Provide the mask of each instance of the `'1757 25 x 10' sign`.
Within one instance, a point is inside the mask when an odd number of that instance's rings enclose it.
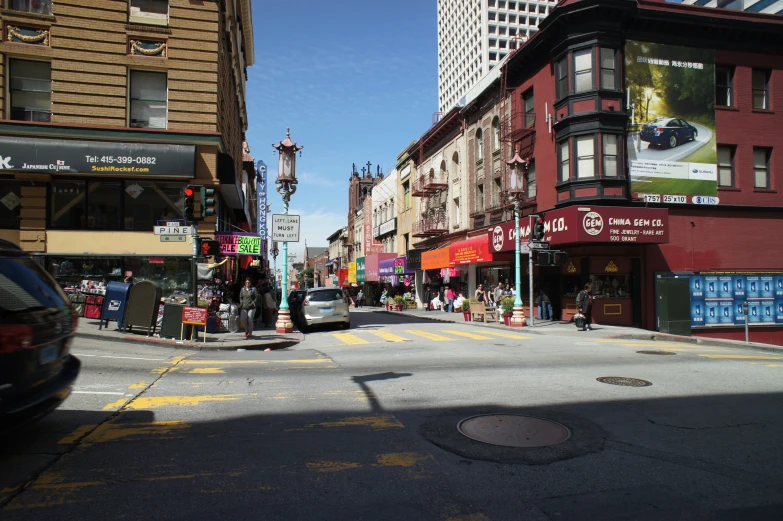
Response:
[[[300,228],[300,216],[296,215],[282,214],[274,214],[272,217],[272,241],[285,242],[299,242]]]

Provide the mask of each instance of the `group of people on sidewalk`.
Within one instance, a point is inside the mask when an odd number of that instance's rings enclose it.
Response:
[[[240,320],[244,326],[245,331],[244,338],[248,339],[252,337],[254,326],[254,321],[260,319],[263,323],[264,327],[274,327],[276,316],[277,308],[275,300],[272,295],[271,288],[265,285],[258,287],[253,286],[252,280],[246,277],[244,285],[239,292],[238,306],[240,311]],[[256,312],[261,309],[260,315]]]
[[[461,307],[464,296],[461,292],[457,292],[448,286],[441,288],[430,288],[430,286],[426,286],[423,295],[422,303],[423,301],[425,311],[435,311],[439,310],[445,312],[453,312]]]

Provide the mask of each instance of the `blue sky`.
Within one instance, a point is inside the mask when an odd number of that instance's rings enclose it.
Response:
[[[298,189],[292,199],[291,212],[302,215],[302,234],[310,246],[327,245],[326,237],[347,223],[347,190],[351,164],[356,162],[358,170],[370,160],[374,172],[378,163],[387,174],[394,168],[397,155],[431,125],[432,112],[437,111],[437,13],[435,0],[400,0],[389,2],[366,0],[301,0],[297,2],[252,2],[256,64],[248,69],[248,142],[255,160],[263,159],[268,166],[270,184],[277,173],[277,155],[273,156],[271,144],[284,139],[286,128],[290,126],[292,139],[305,146],[302,157],[297,159]],[[269,197],[274,214],[282,211],[282,201],[271,185]],[[303,242],[292,248],[303,249]]]

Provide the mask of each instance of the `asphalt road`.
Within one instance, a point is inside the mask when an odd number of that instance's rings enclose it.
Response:
[[[647,142],[642,141],[639,145],[638,138],[638,133],[634,133],[633,143],[634,147],[640,146],[640,149],[634,148],[634,152],[631,156],[632,159],[645,160],[670,161],[677,161],[692,154],[709,142],[712,137],[712,132],[709,128],[699,124],[693,123],[691,124],[697,128],[697,137],[692,141],[680,144],[674,148],[670,148],[667,146],[654,146]]]
[[[297,348],[267,353],[258,351],[198,352],[83,340],[75,346],[84,364],[75,392],[59,410],[26,431],[0,443],[0,520],[182,519],[356,520],[780,520],[783,516],[783,425],[780,406],[783,392],[783,354],[656,342],[599,339],[595,336],[503,330],[422,321],[410,317],[358,312],[352,314],[353,329],[312,332]],[[457,420],[485,412],[519,413],[559,421],[572,431],[570,440],[545,449],[509,449],[478,443],[458,434]],[[602,376],[634,377],[652,382],[648,387],[614,386],[595,381]],[[637,354],[641,349],[675,352],[670,356]]]

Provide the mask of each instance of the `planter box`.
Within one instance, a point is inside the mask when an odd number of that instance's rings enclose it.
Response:
[[[471,321],[471,315],[470,311],[463,311],[463,316],[465,321]]]
[[[502,317],[503,315],[504,322],[506,326],[511,327],[511,322],[512,314],[503,314]]]

